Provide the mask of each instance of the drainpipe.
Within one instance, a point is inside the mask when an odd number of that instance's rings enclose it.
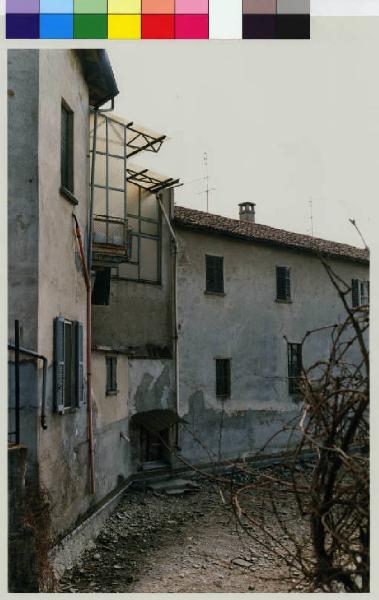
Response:
[[[179,363],[179,351],[178,328],[178,315],[177,272],[178,241],[173,229],[169,218],[163,205],[163,203],[160,195],[156,195],[157,199],[163,215],[169,229],[172,238],[173,246],[172,252],[173,256],[173,334],[174,355],[175,373],[176,406],[176,413],[179,414],[180,402],[180,386]],[[176,442],[177,450],[179,447],[179,431],[177,426],[176,431]],[[170,203],[172,199],[172,189],[170,189]]]
[[[93,427],[93,415],[92,392],[92,368],[91,352],[92,340],[91,342],[92,326],[91,281],[85,257],[82,238],[79,225],[75,214],[72,215],[75,221],[75,232],[79,247],[82,266],[86,286],[87,306],[86,342],[87,347],[86,351],[87,367],[87,434],[89,453],[90,486],[91,494],[95,494],[95,481],[94,458]]]

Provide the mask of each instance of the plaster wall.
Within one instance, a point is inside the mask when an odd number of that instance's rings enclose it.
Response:
[[[14,341],[14,320],[19,319],[21,328],[20,344],[33,350],[37,350],[38,304],[38,237],[39,233],[38,180],[38,142],[39,112],[38,108],[39,90],[39,51],[21,50],[8,50],[8,300],[8,308],[9,340]]]
[[[298,412],[298,400],[288,392],[288,365],[286,336],[289,342],[299,343],[308,330],[334,324],[344,318],[343,307],[319,260],[307,254],[184,230],[177,227],[176,231],[179,241],[178,294],[179,316],[180,413],[188,423],[182,430],[180,443],[185,457],[193,461],[231,457],[255,451]],[[224,256],[224,295],[205,294],[205,254]],[[231,358],[231,398],[222,401],[216,397],[215,358]],[[330,343],[329,331],[314,335],[304,346],[303,354],[304,366],[310,365],[316,358],[327,355]],[[291,268],[291,303],[276,302],[276,266],[286,266]],[[333,262],[333,267],[342,278],[350,282],[352,278],[368,279],[368,267],[362,264],[338,260]],[[281,435],[273,440],[269,447],[270,452],[281,450],[287,443],[287,436]],[[206,451],[196,438],[207,447]]]

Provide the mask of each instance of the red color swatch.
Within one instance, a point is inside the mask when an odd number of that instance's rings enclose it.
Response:
[[[161,15],[153,14],[146,15],[142,14],[142,39],[171,39],[175,38],[175,19],[174,15],[166,14]]]

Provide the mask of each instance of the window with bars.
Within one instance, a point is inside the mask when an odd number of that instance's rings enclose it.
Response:
[[[73,194],[74,190],[74,114],[73,112],[64,101],[62,101],[61,110],[61,187],[63,191],[67,191]]]
[[[112,275],[122,279],[151,283],[160,283],[161,279],[161,219],[160,208],[156,196],[129,182],[128,187],[128,228],[132,230],[130,261],[120,265],[112,271]]]
[[[109,356],[106,359],[106,394],[109,395],[117,393],[117,357]]]
[[[216,359],[216,397],[222,398],[226,398],[230,397],[231,393],[231,363],[230,359]]]
[[[54,324],[54,367],[55,389],[55,407],[56,411],[62,413],[70,409],[80,407],[83,402],[84,396],[84,374],[83,351],[83,324],[77,321],[71,321],[61,317],[56,317]]]
[[[276,289],[277,287],[276,296],[276,300],[286,301],[290,301],[291,299],[290,271],[289,267],[276,266]]]
[[[357,307],[367,305],[369,305],[369,281],[365,280],[352,279],[352,306]]]
[[[224,285],[223,262],[223,257],[217,256],[206,255],[206,292],[211,293],[224,293]]]
[[[289,394],[295,394],[300,392],[300,380],[302,372],[302,344],[298,343],[288,343],[288,372]]]

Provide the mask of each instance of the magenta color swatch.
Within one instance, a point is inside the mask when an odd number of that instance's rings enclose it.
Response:
[[[7,0],[6,5],[6,10],[7,14],[39,14],[39,0]]]
[[[175,35],[176,39],[208,39],[209,33],[208,14],[180,14],[175,16]]]

